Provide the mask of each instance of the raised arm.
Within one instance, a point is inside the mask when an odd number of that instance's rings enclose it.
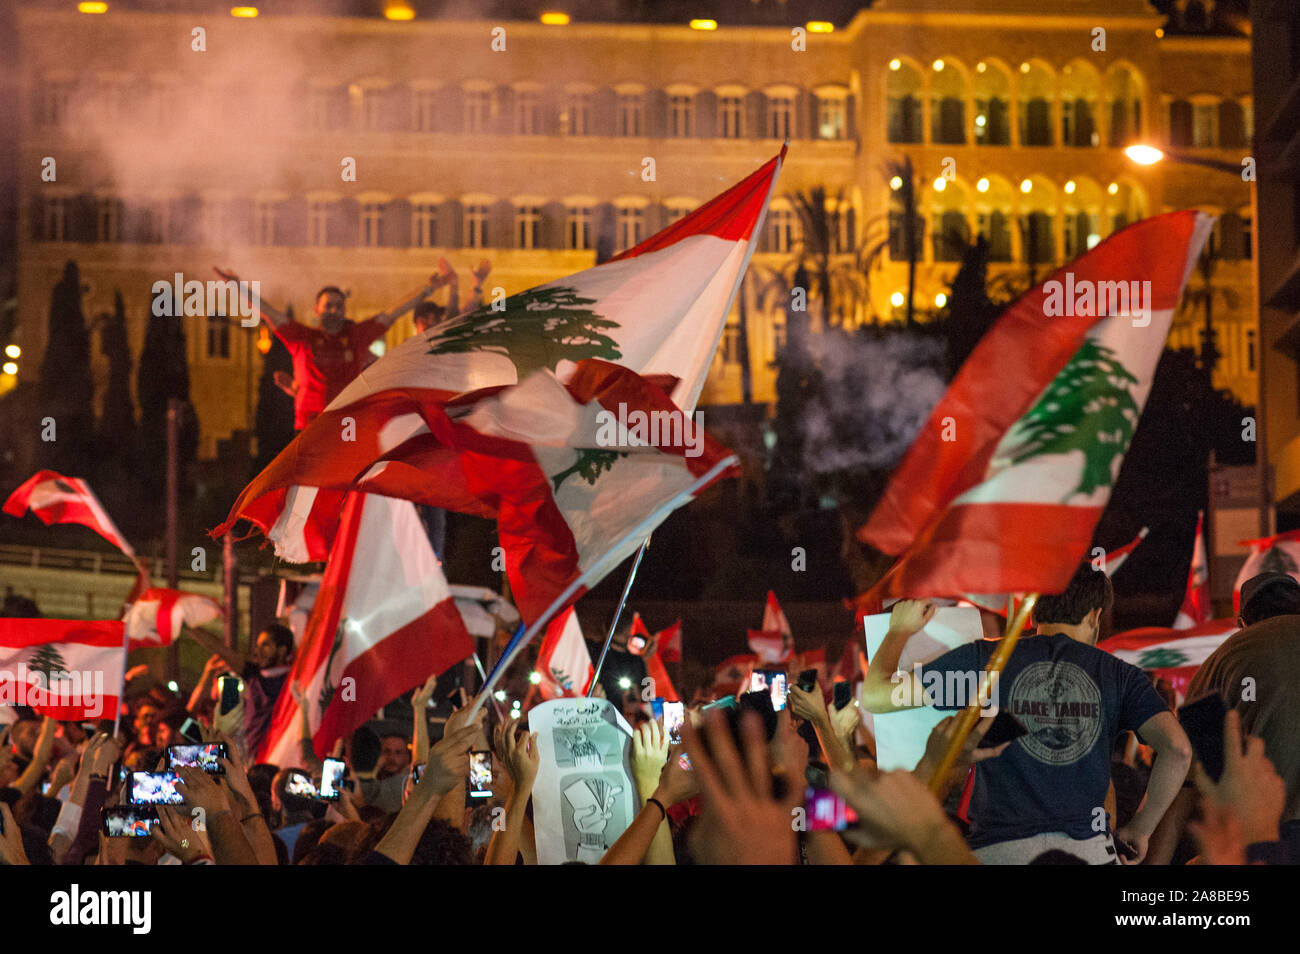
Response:
[[[520,850],[526,823],[526,809],[540,763],[536,732],[516,735],[513,719],[498,725],[495,734],[495,748],[512,781],[512,790],[506,804],[505,826],[493,832],[484,861],[484,865],[513,865]]]
[[[220,657],[235,674],[242,676],[249,660],[247,656],[238,650],[228,646],[212,634],[200,628],[192,628],[187,627],[186,632],[207,651]]]
[[[886,713],[928,704],[928,696],[921,681],[911,672],[898,674],[898,668],[903,650],[911,636],[920,631],[933,616],[936,607],[928,601],[901,600],[892,607],[889,629],[874,657],[870,662],[863,683],[863,699],[865,707],[873,713]]]
[[[412,696],[413,719],[412,756],[413,763],[420,764],[427,762],[429,746],[428,717],[428,704],[436,689],[436,674],[429,677],[425,684],[415,691]]]
[[[291,694],[298,706],[299,712],[300,744],[300,757],[303,762],[303,767],[313,775],[319,775],[323,770],[323,761],[315,754],[308,701],[300,684],[291,680],[290,685]]]
[[[34,789],[44,773],[52,753],[58,723],[49,716],[45,716],[34,750],[31,762],[13,786],[27,796]]]
[[[1153,716],[1141,725],[1138,731],[1140,738],[1155,749],[1156,757],[1150,773],[1145,800],[1127,825],[1115,831],[1115,837],[1127,843],[1137,851],[1137,857],[1124,859],[1125,864],[1140,864],[1145,857],[1150,837],[1182,787],[1191,764],[1193,755],[1190,741],[1173,713],[1166,711]]]
[[[440,274],[431,275],[428,283],[411,297],[393,306],[389,309],[372,316],[371,320],[378,322],[386,328],[391,326],[397,319],[413,309],[436,290],[449,282],[446,273],[441,271],[444,265],[450,271],[450,266],[445,264],[445,260],[440,259]],[[451,279],[454,280],[454,272]]]
[[[290,321],[287,315],[262,299],[259,292],[258,306],[261,317],[267,321],[274,329]],[[214,272],[225,281],[233,281],[237,283],[241,293],[244,294],[244,286],[236,274],[229,269],[224,270],[214,266]]]

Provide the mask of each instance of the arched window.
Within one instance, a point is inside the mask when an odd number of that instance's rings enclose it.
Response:
[[[1010,121],[1010,81],[1006,72],[999,65],[981,60],[976,66],[975,87],[975,141],[977,145],[1011,145]]]
[[[985,238],[989,247],[989,261],[994,262],[1012,262],[1013,255],[1011,216],[1015,205],[1013,189],[1006,180],[996,176],[982,178],[976,182],[974,203],[977,233]]]
[[[1142,104],[1143,92],[1140,77],[1135,71],[1124,65],[1115,65],[1108,71],[1105,83],[1105,94],[1110,114],[1110,126],[1108,144],[1111,148],[1121,148],[1142,139]]]
[[[1168,144],[1173,147],[1191,147],[1193,138],[1193,110],[1192,105],[1189,101],[1182,99],[1175,99],[1170,102],[1168,108]]]
[[[1101,211],[1103,203],[1103,193],[1099,184],[1087,176],[1066,181],[1063,191],[1064,231],[1064,256],[1066,260],[1072,260],[1097,244],[1101,237]]]
[[[1052,104],[1054,97],[1054,77],[1050,70],[1040,63],[1025,62],[1021,64],[1018,88],[1020,139],[1021,144],[1027,146],[1053,146],[1052,121]]]
[[[930,85],[931,105],[931,141],[940,144],[962,144],[966,143],[965,120],[966,86],[965,77],[959,68],[950,61],[936,58],[931,67]]]
[[[1126,182],[1111,182],[1107,188],[1106,208],[1111,232],[1117,231],[1145,217],[1146,213],[1146,198],[1139,188]]]
[[[1021,196],[1021,213],[1020,220],[1022,259],[1030,266],[1053,263],[1056,259],[1056,245],[1054,231],[1056,204],[1056,189],[1050,181],[1037,177],[1022,180],[1019,189]]]
[[[887,101],[887,138],[890,143],[920,143],[922,139],[922,87],[920,75],[912,66],[898,59],[890,60],[886,83]]]
[[[1094,67],[1082,61],[1076,61],[1065,65],[1061,75],[1061,143],[1067,146],[1088,147],[1101,145],[1096,120],[1101,88],[1100,79]]]
[[[969,224],[966,217],[967,195],[966,187],[956,180],[950,181],[940,177],[931,184],[928,197],[930,208],[930,231],[933,248],[933,257],[936,262],[959,262],[970,240]]]

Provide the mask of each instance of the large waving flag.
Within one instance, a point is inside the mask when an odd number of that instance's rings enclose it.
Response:
[[[574,609],[571,605],[550,621],[539,652],[535,671],[540,675],[539,689],[544,699],[585,696],[590,687],[595,673],[591,657]]]
[[[114,523],[87,483],[79,478],[69,478],[50,470],[42,470],[18,487],[5,502],[3,511],[12,516],[21,517],[29,510],[48,526],[58,523],[77,523],[88,527],[106,539],[135,562],[136,554]]]
[[[95,721],[116,718],[124,681],[126,657],[123,624],[119,621],[87,621],[48,619],[0,619],[0,706],[26,705],[59,721]]]
[[[1191,680],[1197,669],[1224,641],[1238,630],[1238,623],[1233,619],[1209,620],[1193,628],[1181,629],[1158,627],[1144,627],[1117,634],[1099,642],[1098,647],[1146,671],[1171,682],[1180,696],[1185,697]]]
[[[420,408],[465,392],[518,383],[540,369],[554,371],[564,380],[576,362],[592,358],[606,359],[644,375],[666,375],[677,379],[669,397],[688,414],[696,404],[763,219],[784,156],[782,152],[738,184],[639,245],[601,265],[508,297],[501,308],[489,305],[404,341],[360,374],[242,493],[216,537],[240,518],[249,519],[265,532],[281,557],[293,563],[323,559],[337,528],[340,496],[366,470],[411,437],[426,432]],[[471,500],[447,508],[477,514]],[[620,479],[614,466],[599,481]]]
[[[1106,553],[1103,561],[1104,571],[1108,577],[1114,574],[1149,533],[1149,527],[1143,526],[1133,540],[1121,547]]]
[[[1240,612],[1240,593],[1245,582],[1260,573],[1269,572],[1287,573],[1300,582],[1300,530],[1286,532],[1266,538],[1243,542],[1250,547],[1250,553],[1238,574],[1234,586],[1234,612]]]
[[[338,738],[348,735],[389,702],[469,656],[474,647],[413,503],[372,494],[349,493],[340,516],[340,526],[303,639],[297,650],[290,678],[302,686],[309,705],[315,754],[324,758]],[[290,691],[283,691],[277,699],[270,728],[253,760],[285,766],[299,765],[299,709]]]
[[[1115,234],[1018,299],[996,322],[967,359],[902,461],[859,539],[888,554],[905,554],[871,592],[878,597],[960,596],[965,593],[1061,592],[1083,560],[1145,402],[1176,306],[1214,220],[1200,212],[1184,211],[1143,220]]]
[[[151,588],[146,590],[131,603],[124,616],[124,621],[131,648],[144,648],[170,645],[180,634],[182,625],[197,627],[223,616],[222,607],[218,602],[206,596],[163,588]]]

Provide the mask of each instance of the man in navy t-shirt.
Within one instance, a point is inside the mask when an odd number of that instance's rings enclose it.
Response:
[[[1040,597],[1034,615],[1038,633],[1020,639],[998,683],[994,701],[1020,721],[1028,731],[997,758],[978,762],[970,808],[970,844],[984,863],[1024,864],[1048,849],[1062,849],[1096,864],[1116,861],[1104,805],[1110,781],[1110,756],[1119,733],[1132,729],[1158,753],[1142,808],[1114,836],[1134,850],[1127,862],[1136,864],[1145,856],[1148,839],[1181,786],[1192,759],[1190,742],[1144,672],[1096,648],[1100,621],[1113,599],[1108,577],[1085,564],[1062,595]],[[896,673],[903,645],[933,615],[933,604],[905,600],[893,607],[889,632],[870,665],[863,692],[869,710],[884,713],[927,702],[940,709],[960,709],[970,702],[965,691],[984,670],[998,643],[985,639],[953,649],[912,673]]]

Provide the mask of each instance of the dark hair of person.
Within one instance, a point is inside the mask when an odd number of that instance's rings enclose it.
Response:
[[[1063,593],[1054,595],[1046,593],[1039,598],[1033,612],[1034,621],[1039,625],[1050,624],[1078,625],[1093,610],[1100,609],[1103,617],[1113,604],[1113,590],[1109,579],[1104,572],[1093,569],[1090,563],[1085,563],[1076,572]]]
[[[333,285],[322,286],[316,294],[313,301],[319,301],[320,297],[327,294],[336,294],[340,297],[346,299],[346,297],[341,289]]]
[[[262,632],[270,635],[276,644],[287,651],[292,652],[294,648],[294,639],[292,631],[287,627],[281,624],[273,623],[264,628]]]
[[[321,836],[331,827],[333,823],[324,819],[313,819],[303,826],[295,843],[293,854],[293,865],[302,864],[305,856],[318,846]]]
[[[306,773],[298,769],[283,769],[277,773],[273,782],[273,789],[283,809],[286,816],[310,813],[315,803],[310,797],[287,792],[289,778],[296,775],[306,777]]]
[[[1086,861],[1071,853],[1058,849],[1052,849],[1043,852],[1030,861],[1029,865],[1088,865]]]
[[[1248,626],[1278,616],[1300,614],[1300,591],[1289,585],[1265,585],[1246,605],[1242,606],[1240,614],[1243,622]]]

